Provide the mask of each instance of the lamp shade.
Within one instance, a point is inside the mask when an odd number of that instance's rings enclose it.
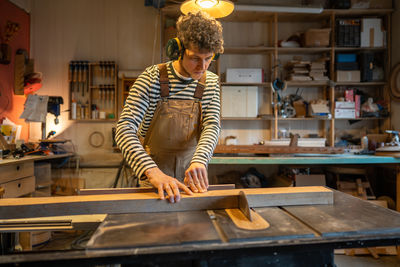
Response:
[[[183,2],[180,8],[181,12],[186,15],[190,12],[195,13],[199,11],[203,11],[208,13],[211,16],[215,18],[219,18],[227,16],[232,13],[234,9],[234,5],[231,1],[227,0],[188,0],[184,2]]]

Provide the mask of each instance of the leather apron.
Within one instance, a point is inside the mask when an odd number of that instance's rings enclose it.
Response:
[[[168,99],[169,93],[169,82],[167,68],[166,64],[159,64],[160,79],[161,99],[157,104],[155,112],[143,143],[144,148],[157,165],[165,174],[178,179],[179,181],[183,182],[185,176],[185,172],[189,166],[196,149],[201,134],[202,114],[201,101],[205,86],[206,74],[203,75],[199,81],[195,91],[193,100]],[[147,179],[139,180],[140,186],[151,186]]]

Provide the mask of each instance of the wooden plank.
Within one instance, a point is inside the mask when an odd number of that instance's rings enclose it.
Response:
[[[0,199],[0,219],[8,219],[37,217],[70,215],[87,214],[101,214],[147,212],[163,212],[200,210],[238,208],[238,196],[240,191],[244,191],[247,196],[250,207],[256,207],[319,204],[333,204],[333,198],[332,190],[324,187],[314,186],[316,187],[292,187],[270,188],[243,189],[221,190],[210,191],[203,193],[195,193],[191,196],[182,194],[182,198],[180,202],[171,205],[167,200],[159,200],[157,193],[150,192],[146,193],[98,195],[54,197]]]
[[[82,195],[111,194],[116,194],[137,193],[156,192],[156,189],[151,187],[142,187],[140,188],[107,188],[85,189],[79,189],[78,195]],[[235,184],[222,184],[218,185],[209,185],[208,191],[216,190],[235,189]]]
[[[319,154],[329,154],[344,153],[344,148],[328,147],[301,147],[279,146],[253,145],[217,145],[215,151],[214,149],[214,154],[221,153],[229,153],[262,154],[277,154],[275,153],[282,154],[308,153]]]

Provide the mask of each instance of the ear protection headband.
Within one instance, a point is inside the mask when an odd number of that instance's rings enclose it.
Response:
[[[169,39],[166,45],[166,54],[170,60],[177,60],[181,58],[182,57],[185,50],[183,43],[178,39],[180,38],[174,37],[176,38]],[[216,60],[218,59],[220,54],[214,54],[212,60]]]

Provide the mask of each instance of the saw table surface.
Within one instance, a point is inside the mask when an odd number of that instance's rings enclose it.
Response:
[[[400,245],[400,213],[367,202],[338,191],[334,191],[334,203],[325,205],[308,205],[254,208],[259,214],[270,223],[270,227],[262,230],[243,230],[236,227],[224,210],[204,211],[188,211],[161,213],[110,214],[93,234],[85,250],[79,250],[25,253],[0,256],[0,264],[18,263],[22,266],[46,265],[69,266],[74,262],[79,262],[81,266],[105,263],[132,263],[139,266],[150,263],[155,264],[181,266],[175,264],[179,260],[186,267],[187,261],[201,263],[207,266],[244,266],[240,263],[253,264],[261,264],[272,266],[278,262],[283,266],[307,266],[289,264],[295,262],[301,262],[309,266],[333,264],[333,250],[337,248],[346,248],[372,246]]]

